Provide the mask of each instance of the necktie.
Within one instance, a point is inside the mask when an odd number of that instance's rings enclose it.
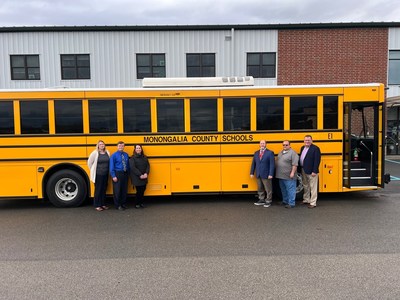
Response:
[[[261,159],[263,155],[264,151],[265,150],[260,150],[259,157]]]
[[[126,172],[127,168],[126,167],[126,163],[124,154],[122,152],[121,156],[123,168],[123,171]]]

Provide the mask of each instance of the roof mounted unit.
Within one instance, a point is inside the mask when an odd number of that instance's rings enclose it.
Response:
[[[150,88],[173,87],[208,87],[231,86],[254,86],[254,78],[251,76],[247,76],[243,77],[201,77],[179,78],[144,78],[141,85],[145,88]]]

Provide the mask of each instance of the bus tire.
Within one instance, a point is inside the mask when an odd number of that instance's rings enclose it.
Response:
[[[60,170],[52,175],[48,181],[46,187],[46,193],[50,202],[57,207],[75,207],[81,205],[86,198],[87,194],[87,187],[84,179],[81,175],[74,171],[70,170]]]

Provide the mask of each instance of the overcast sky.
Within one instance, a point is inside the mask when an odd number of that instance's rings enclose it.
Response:
[[[400,22],[400,5],[398,0],[241,0],[100,0],[0,0],[0,27],[17,26],[68,25],[176,25],[229,24],[279,24],[302,23],[359,22]]]

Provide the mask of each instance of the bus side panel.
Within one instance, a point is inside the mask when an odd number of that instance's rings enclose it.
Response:
[[[2,165],[0,168],[0,172],[1,176],[0,181],[0,195],[3,197],[33,197],[37,196],[37,172],[35,166],[13,165]]]
[[[172,192],[181,193],[208,192],[219,192],[221,189],[221,177],[220,160],[219,158],[211,159],[200,159],[200,158],[195,161],[186,160],[175,162],[171,164],[172,186]]]
[[[341,159],[339,158],[334,159],[333,157],[328,159],[322,158],[320,166],[319,190],[321,192],[337,192],[341,191],[342,181],[342,170]]]
[[[171,195],[171,164],[168,162],[158,162],[150,161],[150,165],[151,165],[150,169],[149,180],[146,190],[145,195]]]
[[[221,162],[222,190],[224,192],[242,192],[257,191],[257,184],[255,178],[250,178],[251,159],[247,158],[222,158]]]

